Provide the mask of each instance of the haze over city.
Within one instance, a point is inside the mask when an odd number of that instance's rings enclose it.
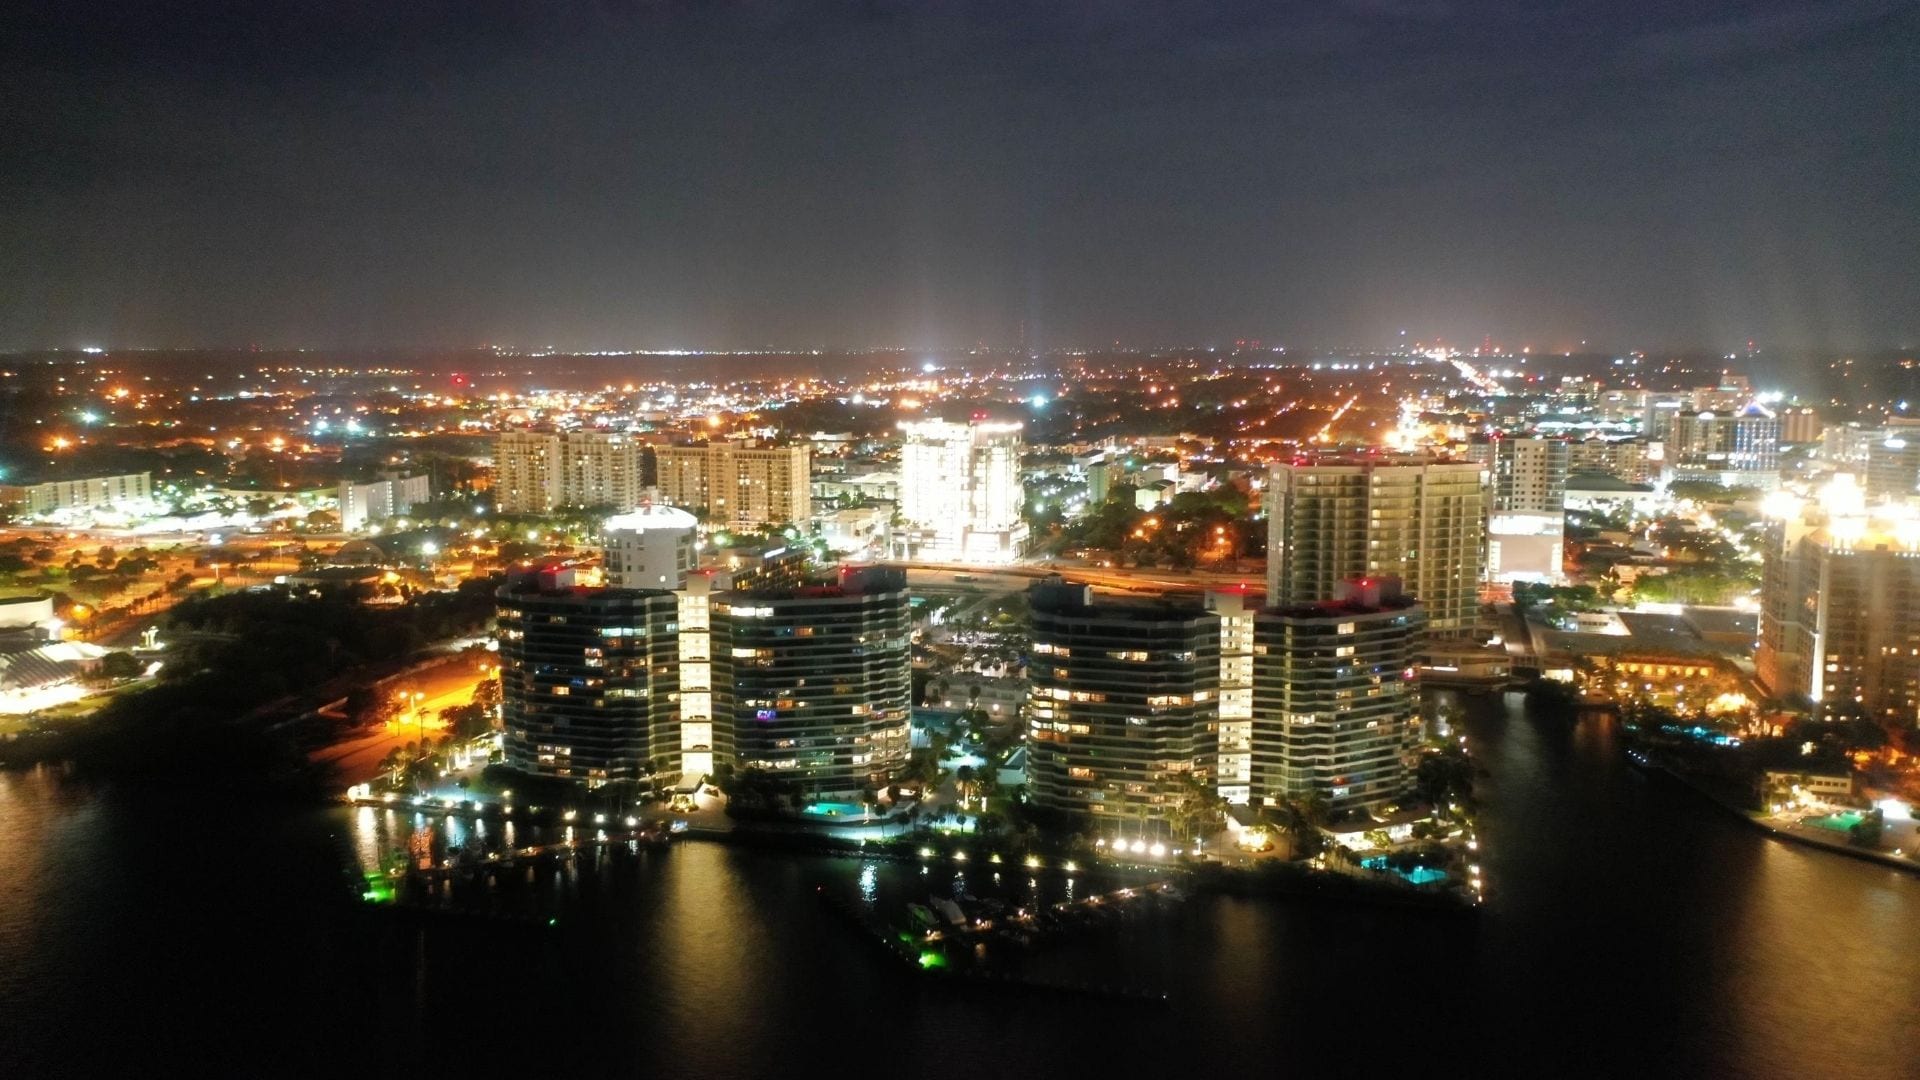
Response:
[[[21,1077],[1173,1076],[1910,1077],[1920,1057],[1920,93],[1920,0],[1585,1],[480,0],[20,3],[0,12],[0,1072]]]
[[[195,4],[80,5],[29,0],[0,15],[0,203],[0,347],[231,347],[808,348],[1268,344],[1384,348],[1411,338],[1541,348],[1886,348],[1916,341],[1919,70],[1915,5],[1883,0],[1642,5],[1412,0],[1287,3]]]

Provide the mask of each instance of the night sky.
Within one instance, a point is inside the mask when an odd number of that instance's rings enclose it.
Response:
[[[1920,4],[1874,0],[1768,2],[1454,0],[798,3],[349,0],[215,4],[15,0],[0,7],[0,348],[131,346],[909,347],[1224,344],[1243,337],[1292,346],[1389,346],[1398,336],[1547,347],[1866,347],[1920,344]]]

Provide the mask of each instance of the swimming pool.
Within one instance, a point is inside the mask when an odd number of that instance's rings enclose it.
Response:
[[[1400,869],[1392,867],[1384,855],[1361,859],[1361,865],[1366,869],[1391,871],[1413,884],[1420,885],[1446,880],[1449,874],[1444,870],[1422,866],[1417,866],[1410,869]]]
[[[859,804],[855,804],[836,802],[818,802],[806,807],[804,813],[811,815],[843,817],[859,817],[864,815],[864,807]]]
[[[1812,818],[1803,819],[1803,824],[1839,832],[1848,832],[1865,817],[1861,811],[1844,811]]]

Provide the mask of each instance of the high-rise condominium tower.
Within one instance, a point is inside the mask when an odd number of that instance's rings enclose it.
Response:
[[[1514,437],[1502,435],[1472,442],[1468,449],[1468,457],[1489,470],[1494,510],[1498,512],[1562,512],[1565,507],[1565,493],[1569,468],[1570,444],[1564,439],[1533,436]]]
[[[663,498],[673,505],[704,512],[714,523],[742,527],[798,523],[804,526],[812,516],[811,489],[811,448],[805,444],[767,448],[744,441],[726,441],[694,446],[664,446],[654,448],[657,482]]]
[[[1477,463],[1408,463],[1389,458],[1351,457],[1275,465],[1266,497],[1269,515],[1268,604],[1284,608],[1333,599],[1344,582],[1354,579],[1396,577],[1426,608],[1430,632],[1436,636],[1466,636],[1477,626],[1488,517],[1485,470]]]
[[[1333,811],[1378,805],[1399,797],[1408,786],[1407,754],[1418,741],[1419,724],[1410,668],[1424,628],[1424,613],[1416,600],[1400,595],[1398,581],[1369,579],[1342,584],[1334,600],[1269,608],[1254,618],[1252,761],[1252,788],[1264,802],[1320,796]]]
[[[905,572],[891,567],[844,568],[837,579],[796,587],[751,588],[716,594],[711,600],[711,638],[715,725],[730,726],[738,769],[789,783],[806,794],[849,793],[885,785],[907,757],[911,703],[910,618]]]
[[[495,448],[494,500],[501,511],[538,514],[564,506],[602,506],[625,512],[639,505],[644,493],[641,446],[625,433],[589,431],[508,431],[497,437]]]
[[[1021,514],[1023,494],[1020,475],[1021,424],[977,419],[962,423],[936,419],[901,423],[904,440],[902,451],[901,514],[914,528],[915,554],[918,558],[1004,564],[1018,558],[1028,533]]]
[[[1033,630],[1030,668],[1029,794],[1035,803],[1051,810],[1124,825],[1164,820],[1188,783],[1210,786],[1216,753],[1220,704],[1222,619],[1197,596],[1096,602],[1089,586],[1059,583],[1055,580],[1030,589]]]
[[[1864,494],[1850,475],[1842,474],[1811,504],[1780,494],[1769,499],[1770,534],[1765,554],[1757,669],[1761,682],[1772,695],[1806,700],[1830,717],[1856,714],[1903,724],[1920,723],[1920,517],[1905,503],[1868,509]]]
[[[570,570],[544,570],[512,574],[498,594],[498,639],[502,673],[502,711],[507,761],[519,771],[595,784],[648,777],[662,750],[673,745],[678,721],[678,600],[667,591],[576,587]]]
[[[603,525],[606,579],[614,587],[676,590],[683,588],[697,564],[696,547],[697,522],[692,515],[675,507],[646,503],[634,511],[608,519]]]

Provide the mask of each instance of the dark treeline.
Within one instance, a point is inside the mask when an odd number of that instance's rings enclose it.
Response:
[[[475,580],[450,593],[428,593],[395,607],[371,607],[345,598],[298,596],[275,590],[250,591],[182,603],[169,617],[162,637],[170,642],[159,682],[112,700],[86,721],[54,732],[25,737],[0,747],[0,766],[63,760],[79,773],[124,783],[211,784],[236,797],[276,791],[311,795],[328,779],[311,768],[292,734],[245,721],[253,711],[287,696],[313,690],[369,664],[399,660],[437,640],[481,629],[493,611],[493,581]]]

